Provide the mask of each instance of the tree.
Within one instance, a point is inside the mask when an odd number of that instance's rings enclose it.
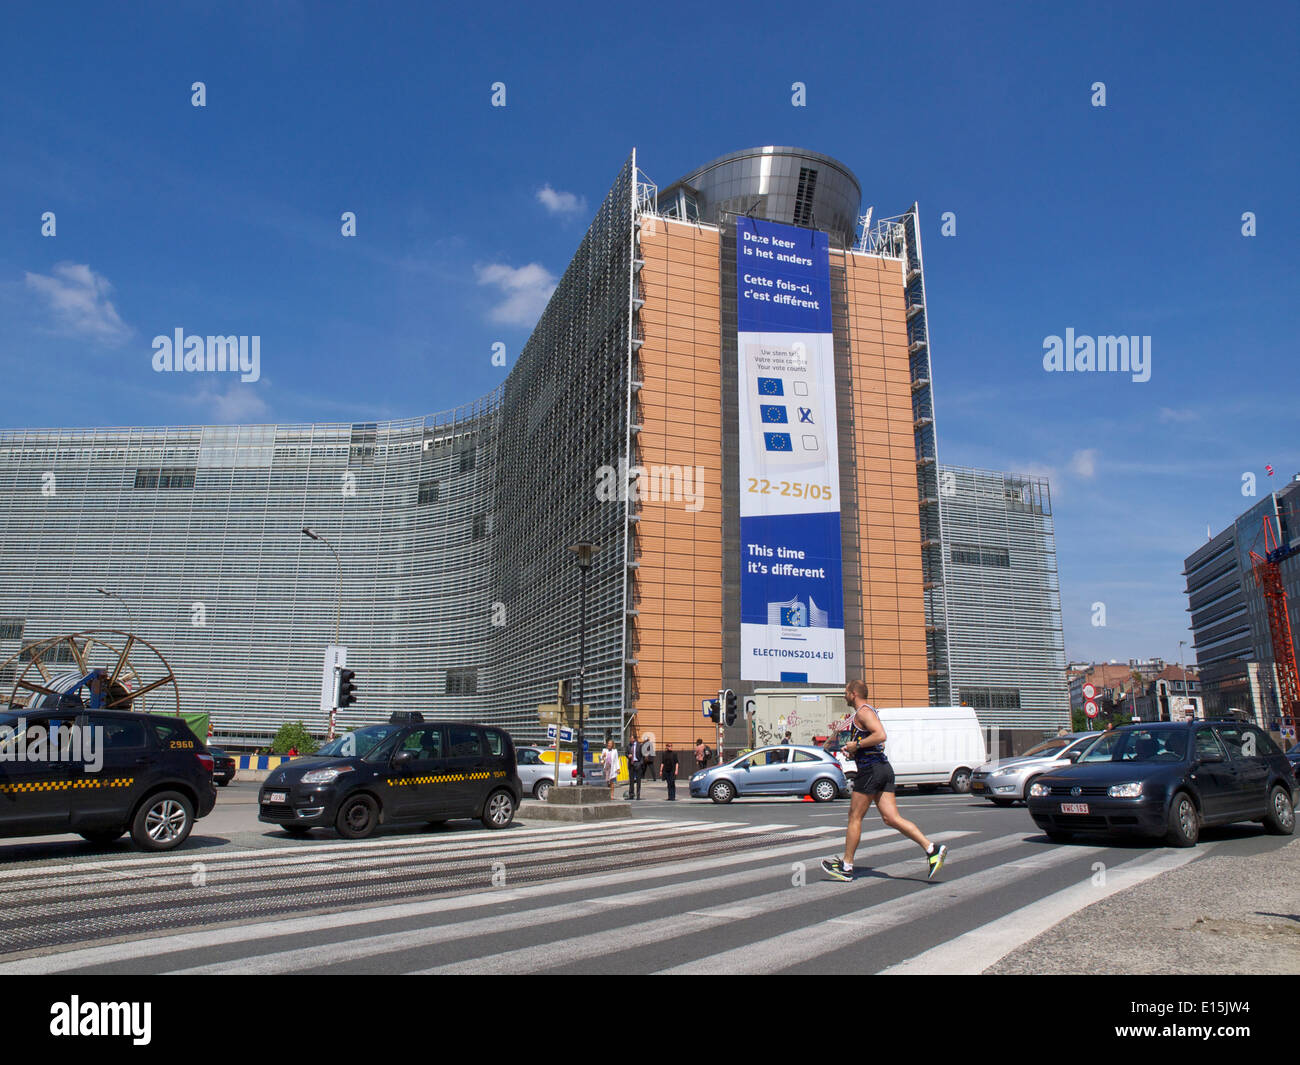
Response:
[[[270,747],[272,754],[286,754],[290,749],[294,749],[300,754],[313,754],[318,748],[318,744],[306,729],[301,721],[291,723],[287,722],[281,725]]]

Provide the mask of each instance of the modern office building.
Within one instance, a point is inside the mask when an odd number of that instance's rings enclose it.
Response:
[[[1071,724],[1050,485],[1045,478],[943,465],[938,468],[946,574],[949,657],[952,685],[960,703],[974,707],[981,723],[1011,733],[1013,744]]]
[[[26,645],[67,631],[129,627],[164,651],[177,674],[186,708],[210,712],[220,738],[262,744],[286,719],[321,731],[322,654],[338,629],[360,697],[340,720],[350,726],[406,710],[499,723],[528,738],[539,734],[537,706],[555,701],[557,683],[579,675],[580,572],[569,546],[584,539],[600,546],[587,579],[584,688],[590,727],[620,736],[630,723],[680,744],[706,733],[699,703],[722,688],[835,683],[862,675],[878,705],[950,702],[945,570],[918,208],[863,225],[858,180],[837,160],[799,148],[767,147],[726,155],[659,191],[632,156],[624,163],[517,362],[500,388],[475,402],[426,417],[379,423],[3,431],[0,441],[0,657],[21,656],[0,674],[7,697]],[[1015,678],[968,672],[972,689],[1012,688]],[[1048,720],[1046,698],[1024,688],[1022,710]]]
[[[1253,575],[1251,552],[1265,553],[1264,523],[1269,521],[1280,538],[1273,542],[1293,549],[1300,548],[1300,476],[1276,491],[1269,493],[1185,559],[1184,570],[1199,678],[1207,715],[1216,716],[1235,710],[1243,711],[1264,727],[1276,728],[1279,721],[1280,701],[1275,652],[1266,605]],[[1279,571],[1286,594],[1293,645],[1300,630],[1300,551],[1281,561]]]

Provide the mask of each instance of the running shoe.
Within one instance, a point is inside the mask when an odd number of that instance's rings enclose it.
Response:
[[[929,866],[929,871],[927,879],[932,879],[937,872],[941,869],[945,861],[948,848],[942,844],[934,851],[927,854],[927,858]]]
[[[847,882],[853,880],[853,872],[851,868],[846,869],[841,858],[836,857],[822,860],[821,867],[826,873],[834,879]]]

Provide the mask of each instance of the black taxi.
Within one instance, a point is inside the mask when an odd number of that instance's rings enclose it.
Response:
[[[379,825],[423,822],[437,824],[456,818],[479,818],[488,830],[510,826],[522,796],[512,740],[504,730],[465,722],[427,722],[417,714],[394,714],[388,723],[365,727],[336,738],[313,756],[295,758],[270,773],[259,793],[259,821],[275,825],[294,835],[304,835],[314,828],[333,828],[346,839],[370,836]]]

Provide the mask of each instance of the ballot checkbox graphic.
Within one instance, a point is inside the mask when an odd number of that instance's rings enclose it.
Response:
[[[819,443],[818,438],[814,435],[804,434],[802,437],[802,444],[804,449],[808,451],[814,451],[819,450]]]

